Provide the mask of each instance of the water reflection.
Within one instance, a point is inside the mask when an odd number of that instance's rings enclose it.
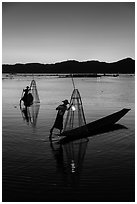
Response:
[[[52,149],[53,154],[56,161],[56,166],[57,172],[60,174],[56,174],[57,178],[59,176],[62,181],[64,182],[65,186],[73,188],[74,191],[79,189],[80,187],[81,189],[81,178],[83,166],[83,164],[86,152],[87,146],[89,140],[85,135],[75,138],[70,136],[62,138],[59,140],[56,135],[53,135],[53,138],[49,137],[50,141],[50,145]],[[98,130],[89,136],[95,136],[98,134],[100,134],[121,129],[125,129],[126,127],[122,125],[118,124],[114,124]]]
[[[28,124],[26,125],[32,125],[30,126],[35,127],[36,125],[39,112],[40,105],[38,104],[34,104],[29,107],[25,106],[22,107],[21,105],[20,108],[23,120]]]
[[[63,145],[64,153],[64,154],[66,158],[68,167],[68,171],[72,173],[76,173],[80,172],[84,159],[86,151],[88,141],[90,141],[86,138],[84,138],[79,140],[78,140],[67,143]]]
[[[57,171],[61,173],[59,174],[62,175],[62,179],[65,181],[67,186],[77,187],[79,186],[80,178],[81,173],[84,159],[87,147],[88,141],[90,141],[86,138],[83,138],[78,140],[69,142],[70,143],[61,144],[61,143],[50,140],[50,144],[56,163]]]

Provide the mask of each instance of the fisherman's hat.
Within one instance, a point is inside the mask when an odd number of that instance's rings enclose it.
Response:
[[[68,100],[66,99],[62,101],[63,103],[68,104],[69,104]]]

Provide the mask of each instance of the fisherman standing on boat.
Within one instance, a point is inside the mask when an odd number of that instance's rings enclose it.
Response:
[[[65,113],[65,111],[70,109],[71,107],[70,105],[69,108],[67,106],[69,103],[67,99],[63,100],[65,101],[61,101],[64,103],[60,105],[55,109],[59,111],[58,112],[53,126],[50,131],[50,138],[51,136],[54,128],[61,130],[60,131],[61,134],[63,127],[63,117]]]
[[[25,103],[27,101],[27,97],[29,93],[30,89],[31,90],[29,86],[27,86],[24,90],[23,88],[23,92],[24,94],[20,101],[20,105],[21,105],[21,101],[22,99]]]
[[[29,86],[28,86],[24,89],[23,90],[24,94],[21,100],[26,101],[27,101],[27,97],[30,90]]]
[[[24,94],[24,98],[26,98],[28,94],[28,93],[30,90],[29,86],[28,86],[24,89],[23,90]]]

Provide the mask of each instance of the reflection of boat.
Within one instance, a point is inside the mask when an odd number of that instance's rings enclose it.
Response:
[[[75,128],[67,131],[62,132],[61,135],[62,136],[76,137],[81,135],[84,136],[90,136],[90,134],[97,130],[108,126],[114,124],[124,116],[130,109],[125,109],[126,108],[122,109],[122,110],[105,117],[104,117],[100,119],[87,124],[80,127]]]
[[[34,128],[36,125],[38,116],[40,105],[36,104],[34,104],[29,107],[26,106],[22,108],[20,105],[20,109],[22,114],[23,119],[28,123],[26,124],[31,124]]]

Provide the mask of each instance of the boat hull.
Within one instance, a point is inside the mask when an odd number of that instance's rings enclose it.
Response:
[[[91,135],[92,134],[94,133],[92,132],[96,132],[101,129],[112,125],[114,124],[122,118],[130,109],[127,109],[126,108],[122,109],[122,110],[107,116],[100,119],[92,122],[80,127],[67,131],[62,132],[61,135],[61,136],[70,137],[75,137],[79,136],[78,137],[82,136],[83,137],[87,136],[87,137]]]

